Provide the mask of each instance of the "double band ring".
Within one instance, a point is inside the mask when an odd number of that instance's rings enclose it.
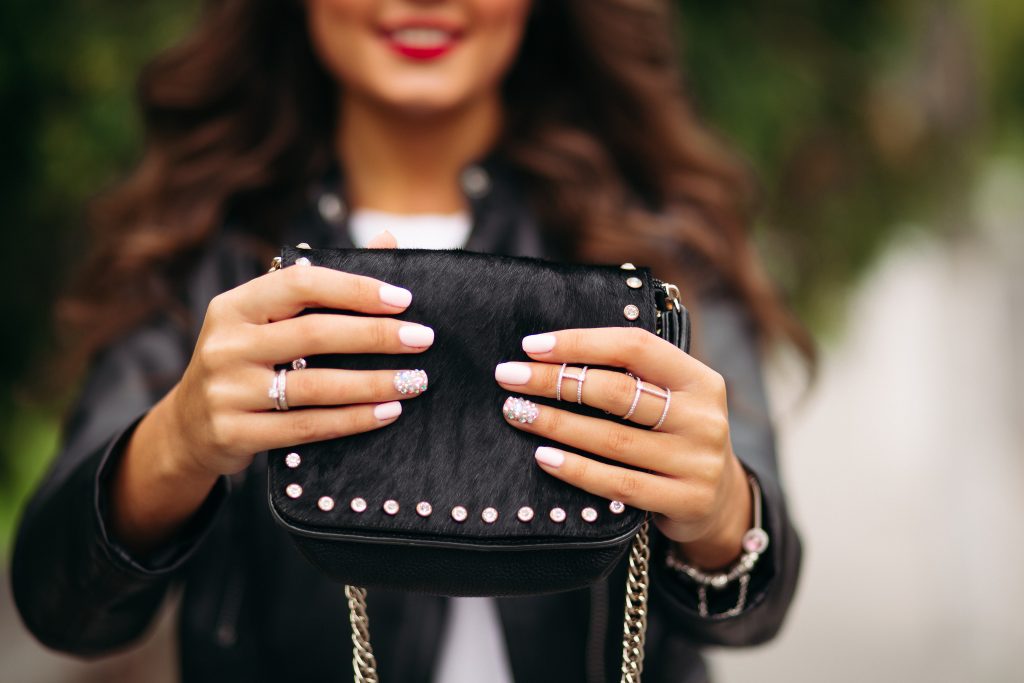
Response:
[[[280,369],[274,376],[270,387],[268,391],[268,397],[274,401],[274,408],[278,411],[285,411],[289,410],[286,395],[287,373],[288,369]]]
[[[647,385],[638,377],[634,377],[636,384],[636,390],[631,404],[626,414],[622,415],[622,419],[627,420],[634,414],[638,405],[642,393],[664,399],[665,403],[659,419],[650,429],[654,431],[660,428],[663,424],[667,416],[669,410],[671,399],[671,390],[667,388],[663,391],[661,389]]]
[[[567,363],[563,363],[559,371],[556,387],[556,400],[562,401],[562,383],[564,379],[571,379],[577,381],[576,394],[576,403],[582,406],[583,402],[582,397],[583,387],[586,377],[588,366],[583,366],[577,375],[566,374]]]

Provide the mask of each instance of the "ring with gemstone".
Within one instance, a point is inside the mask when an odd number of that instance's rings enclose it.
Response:
[[[274,401],[274,409],[280,411],[287,411],[289,408],[286,397],[287,369],[282,369],[275,374],[268,392],[268,397]]]

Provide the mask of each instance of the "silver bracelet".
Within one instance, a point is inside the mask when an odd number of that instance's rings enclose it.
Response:
[[[741,543],[742,555],[726,572],[709,574],[685,562],[675,555],[675,545],[670,546],[666,559],[666,565],[674,570],[683,574],[698,585],[698,612],[701,617],[708,617],[707,587],[720,591],[733,582],[739,580],[739,593],[736,606],[716,616],[730,617],[738,615],[745,608],[750,575],[760,556],[768,546],[769,542],[768,534],[762,527],[761,491],[758,482],[752,475],[748,474],[748,481],[752,491],[753,526],[744,533]]]

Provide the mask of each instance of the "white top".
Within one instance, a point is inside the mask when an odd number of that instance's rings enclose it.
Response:
[[[449,603],[450,612],[436,671],[435,683],[513,683],[511,671],[496,602],[489,598],[452,598]],[[400,248],[448,249],[461,248],[465,246],[472,228],[469,213],[401,215],[371,210],[354,210],[350,217],[350,235],[356,247],[364,248],[371,238],[385,230],[394,235]]]
[[[469,237],[472,226],[468,211],[451,214],[394,214],[373,210],[354,210],[350,217],[350,232],[354,245],[361,248],[366,246],[371,238],[386,230],[395,236],[400,248],[443,249],[452,249],[464,247]]]

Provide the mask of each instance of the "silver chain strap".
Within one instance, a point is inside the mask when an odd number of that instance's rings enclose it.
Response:
[[[646,519],[632,542],[629,560],[623,628],[622,683],[640,683],[643,666],[645,637],[647,625],[649,581],[649,565],[650,553],[648,533],[648,523]],[[353,659],[354,683],[379,683],[375,660],[369,637],[369,626],[366,605],[366,589],[346,584],[345,591],[350,612],[351,638],[353,645]]]
[[[379,683],[375,659],[369,637],[369,623],[366,605],[366,589],[350,585],[345,585],[345,592],[348,602],[350,616],[354,679],[354,683]]]

